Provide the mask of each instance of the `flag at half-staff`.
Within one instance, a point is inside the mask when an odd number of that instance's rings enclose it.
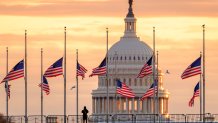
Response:
[[[14,80],[20,78],[24,77],[24,60],[21,60],[20,62],[15,65],[12,69],[6,76],[2,81],[1,83],[8,81]]]
[[[63,57],[58,60],[48,68],[45,72],[44,77],[55,77],[61,75],[63,75],[63,70],[62,65],[63,61]]]
[[[77,64],[77,74],[76,72],[77,76],[81,76],[83,80],[85,78],[85,74],[87,71],[87,69],[80,64],[79,63],[78,61]]]
[[[146,92],[146,93],[139,99],[143,101],[144,99],[149,97],[153,97],[155,91],[156,94],[157,92],[157,86],[158,82],[154,82],[151,86]],[[155,90],[154,91],[154,89],[155,89]]]
[[[200,86],[199,82],[198,82],[194,89],[194,93],[192,97],[189,102],[189,107],[193,107],[194,105],[194,100],[195,98],[200,96]]]
[[[185,79],[196,75],[201,74],[201,57],[200,57],[196,60],[189,66],[188,67],[183,73],[181,76],[182,79]]]
[[[10,99],[10,91],[11,85],[10,85],[7,83],[5,83],[5,91],[9,99]]]
[[[152,74],[152,56],[146,63],[141,70],[137,77],[138,78],[142,78],[148,75]]]
[[[105,75],[107,71],[106,68],[106,58],[104,58],[104,59],[99,66],[93,69],[92,72],[92,74],[88,77],[91,77],[97,75]]]
[[[133,92],[131,88],[128,87],[125,83],[120,81],[121,80],[116,80],[117,82],[117,86],[116,93],[117,93],[125,97],[130,98],[134,98],[135,97],[135,93]]]
[[[50,88],[47,80],[43,75],[43,82],[39,84],[40,89],[42,86],[42,89],[46,94],[47,95],[51,94],[50,93]]]

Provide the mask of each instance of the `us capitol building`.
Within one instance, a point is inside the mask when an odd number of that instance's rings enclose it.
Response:
[[[151,75],[146,76],[143,78],[136,78],[141,69],[148,59],[152,56],[153,52],[149,45],[139,39],[136,34],[136,22],[137,20],[134,15],[132,7],[132,1],[129,1],[129,10],[127,15],[125,19],[125,29],[124,36],[116,43],[109,49],[108,56],[108,72],[109,94],[109,114],[149,114],[154,113],[154,108],[153,97],[149,97],[142,101],[139,100],[149,88],[153,82],[153,76]],[[93,115],[103,114],[107,114],[107,97],[106,76],[98,76],[98,88],[92,91],[92,107]],[[169,92],[163,88],[163,74],[160,68],[158,71],[159,87],[159,114],[168,114],[168,108]],[[116,93],[116,80],[117,78],[126,83],[126,85],[130,87],[136,95],[135,98],[127,98],[120,95]]]

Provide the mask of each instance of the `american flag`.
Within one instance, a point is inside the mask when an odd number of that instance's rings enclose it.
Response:
[[[44,75],[46,77],[55,77],[61,75],[63,75],[63,71],[62,67],[63,57],[58,60],[52,65],[47,69]]]
[[[150,97],[154,95],[154,88],[155,90],[155,94],[157,91],[157,83],[159,82],[154,82],[151,86],[141,98],[140,100],[142,100],[142,101],[146,98]]]
[[[125,83],[120,81],[121,80],[117,80],[117,86],[116,93],[117,93],[125,97],[132,98],[136,97],[135,96],[135,93],[133,92],[131,88],[128,87]]]
[[[104,58],[104,59],[99,66],[93,69],[92,72],[92,74],[88,77],[91,77],[97,75],[105,75],[106,73],[106,58]]]
[[[146,63],[141,70],[137,77],[138,78],[143,78],[144,76],[148,76],[146,75],[152,74],[152,56]]]
[[[80,64],[77,62],[77,76],[81,76],[83,80],[84,77],[85,79],[85,74],[87,71],[88,70],[84,68],[86,67],[84,67]]]
[[[6,76],[2,81],[1,83],[8,81],[14,80],[19,78],[24,77],[24,60],[22,60],[17,64],[16,64],[13,68]]]
[[[47,94],[45,95],[48,95],[50,94],[50,90],[47,79],[43,76],[43,82],[39,84],[40,89],[42,86],[42,90]]]
[[[201,74],[201,57],[200,57],[196,60],[189,66],[188,67],[183,73],[181,76],[182,79],[185,79],[196,75]]]
[[[5,87],[6,95],[7,93],[9,100],[10,98],[10,89],[11,85],[10,85],[5,82]]]
[[[200,95],[200,90],[199,86],[200,88],[199,82],[198,82],[194,89],[194,93],[192,97],[189,102],[189,107],[195,106],[194,105],[194,101],[195,97],[201,96]]]

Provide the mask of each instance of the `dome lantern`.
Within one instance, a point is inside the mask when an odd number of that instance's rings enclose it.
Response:
[[[129,9],[127,10],[129,10],[127,15],[125,19],[125,30],[124,37],[137,37],[136,34],[136,17],[135,19],[132,7],[133,0],[129,0]]]

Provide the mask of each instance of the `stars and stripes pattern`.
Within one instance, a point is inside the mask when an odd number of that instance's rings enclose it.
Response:
[[[159,83],[157,81],[152,84],[151,86],[146,92],[140,99],[142,102],[145,98],[152,97],[154,95],[154,91],[155,91],[155,93],[157,93],[157,83]],[[155,90],[154,90],[155,89]]]
[[[11,85],[10,85],[6,83],[5,84],[5,91],[9,99],[10,99],[10,91]]]
[[[99,66],[93,69],[92,72],[92,74],[88,77],[91,77],[97,75],[105,75],[107,71],[106,70],[106,58],[104,58],[104,59]]]
[[[137,77],[138,78],[142,78],[148,75],[152,74],[152,56],[146,63],[141,70]]]
[[[63,61],[63,57],[58,60],[48,68],[45,72],[44,76],[47,77],[55,77],[61,75],[63,75],[63,70],[62,65]]]
[[[195,98],[200,96],[200,87],[199,82],[198,82],[194,89],[194,93],[192,97],[189,102],[189,107],[193,107],[194,105],[194,100]]]
[[[8,81],[9,81],[17,79],[24,77],[24,60],[21,60],[20,62],[15,65],[12,69],[6,76],[2,81],[1,83]]]
[[[76,72],[77,76],[81,76],[83,80],[85,78],[85,74],[87,71],[87,69],[80,64],[79,63],[78,61],[77,64],[77,74]]]
[[[183,73],[181,76],[182,79],[185,79],[196,75],[201,74],[201,57],[200,57],[196,60],[189,66],[188,67]]]
[[[42,89],[46,94],[47,95],[51,94],[50,93],[50,88],[47,80],[43,75],[43,82],[39,84],[40,89],[42,86]]]
[[[121,80],[116,80],[117,82],[117,86],[116,93],[117,93],[125,97],[130,98],[134,98],[135,97],[135,93],[133,92],[131,88],[128,87],[125,83],[120,81]]]

